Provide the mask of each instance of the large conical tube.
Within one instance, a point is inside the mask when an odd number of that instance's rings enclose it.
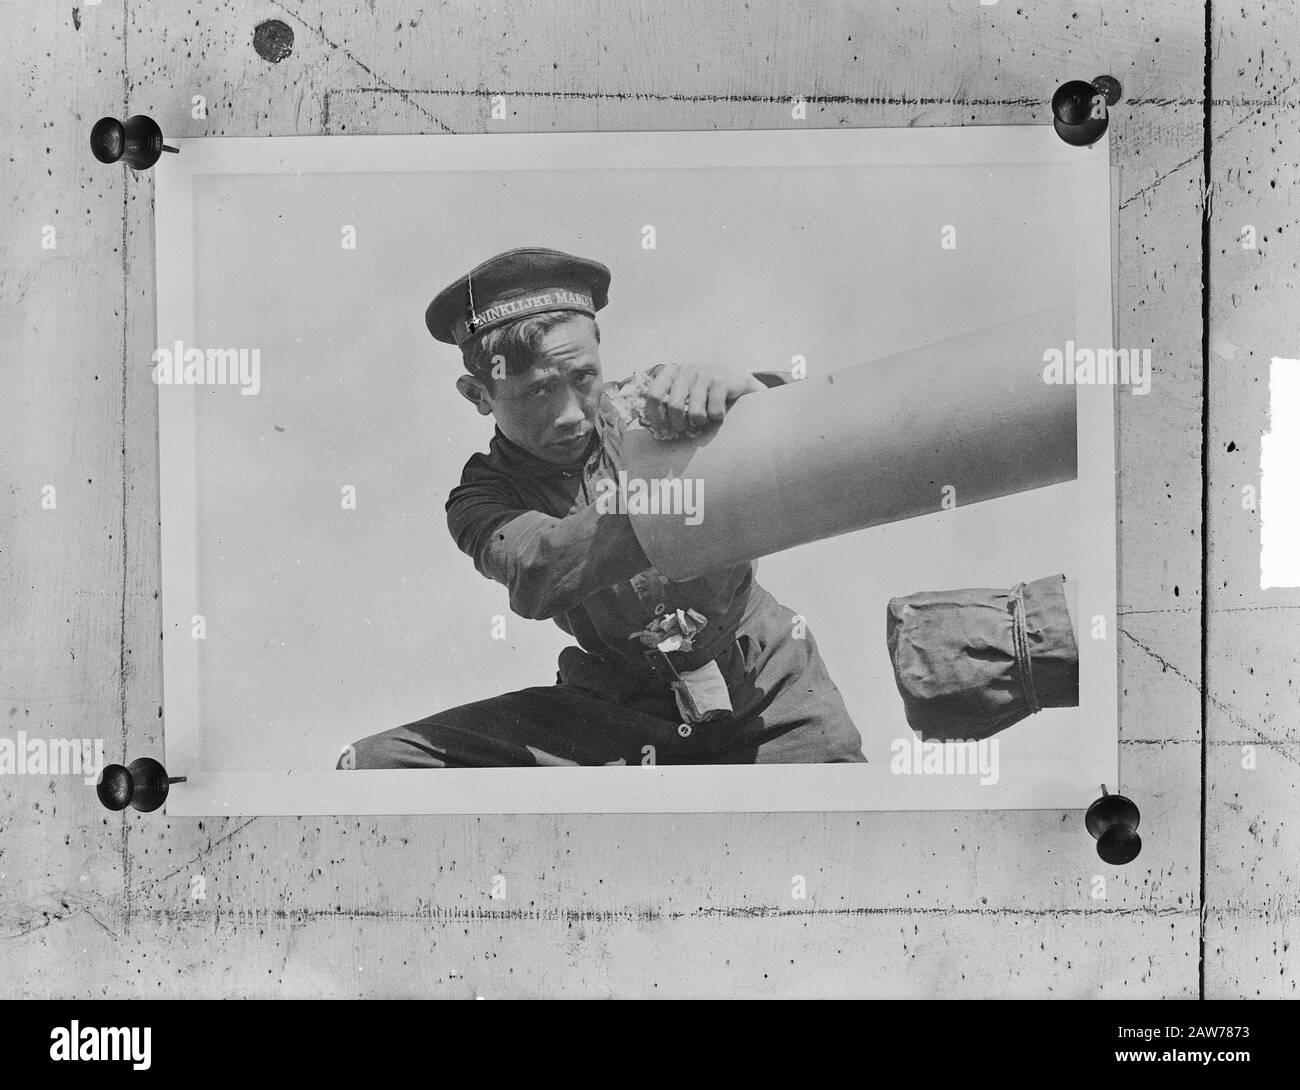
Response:
[[[623,435],[617,462],[628,478],[671,495],[660,482],[681,478],[680,490],[695,489],[692,512],[644,513],[628,504],[634,532],[651,562],[670,580],[680,581],[812,541],[941,510],[945,500],[961,506],[1076,478],[1076,387],[1044,381],[1044,353],[1052,347],[1064,352],[1074,325],[1073,308],[1066,306],[739,399],[722,424],[697,439],[661,442],[636,429]]]

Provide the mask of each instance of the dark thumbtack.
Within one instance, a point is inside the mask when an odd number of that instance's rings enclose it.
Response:
[[[99,800],[108,810],[119,811],[130,805],[142,812],[151,812],[162,806],[168,795],[171,784],[185,782],[186,777],[168,777],[162,764],[151,758],[138,758],[127,767],[116,764],[106,766],[101,773],[96,789]]]
[[[162,130],[153,119],[146,115],[135,115],[122,122],[112,117],[101,118],[92,128],[90,139],[92,153],[102,163],[113,163],[120,160],[135,170],[146,170],[153,166],[164,152],[179,153],[179,149],[164,144]]]
[[[1103,795],[1091,804],[1085,815],[1085,825],[1089,832],[1097,841],[1097,853],[1107,864],[1118,865],[1127,864],[1137,857],[1141,850],[1141,839],[1136,830],[1140,820],[1140,814],[1136,805],[1128,798],[1120,795],[1110,795],[1104,784],[1100,786]]]
[[[1109,107],[1117,104],[1121,96],[1121,84],[1111,76],[1099,76],[1090,83],[1079,80],[1070,81],[1057,88],[1051,102],[1055,131],[1066,143],[1076,146],[1090,146],[1106,132],[1108,125]]]

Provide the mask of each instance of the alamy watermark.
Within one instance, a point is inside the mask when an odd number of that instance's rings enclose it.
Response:
[[[684,515],[686,525],[699,525],[703,518],[704,480],[696,478],[652,478],[648,480],[629,477],[626,471],[619,470],[616,481],[611,478],[602,478],[595,485],[597,511],[602,514],[663,514]]]
[[[209,348],[205,350],[195,347],[186,348],[178,339],[171,348],[159,347],[152,355],[153,366],[152,377],[156,385],[239,385],[243,395],[256,395],[260,390],[260,349]]]
[[[978,775],[981,786],[995,785],[1000,779],[999,740],[995,738],[975,740],[924,741],[914,736],[894,740],[891,745],[890,773],[897,775]]]
[[[1043,381],[1050,385],[1126,385],[1134,395],[1149,394],[1151,383],[1151,349],[1077,348],[1073,340],[1066,340],[1065,349],[1049,348],[1043,354]]]
[[[52,1061],[91,1061],[130,1062],[134,1070],[149,1070],[151,1066],[151,1027],[107,1027],[83,1026],[73,1019],[68,1027],[59,1026],[51,1030],[49,1055]]]
[[[95,785],[104,766],[104,739],[29,738],[24,730],[18,730],[15,738],[0,737],[0,775],[80,775],[87,786]]]

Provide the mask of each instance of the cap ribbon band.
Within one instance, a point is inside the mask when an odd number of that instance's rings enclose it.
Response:
[[[472,311],[468,318],[459,319],[452,330],[457,346],[486,329],[535,312],[566,309],[577,310],[594,316],[595,310],[591,293],[564,287],[551,287],[536,290],[494,303],[480,311]]]

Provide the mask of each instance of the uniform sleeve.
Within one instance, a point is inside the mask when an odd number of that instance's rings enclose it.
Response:
[[[459,548],[471,557],[480,573],[508,587],[511,610],[528,619],[550,619],[568,611],[586,598],[651,567],[632,530],[627,514],[601,513],[594,504],[560,519],[525,507],[501,484],[488,481],[464,483],[453,490],[447,502],[448,526]]]
[[[594,504],[560,519],[526,507],[504,480],[472,462],[461,484],[451,491],[447,504],[448,527],[459,548],[471,557],[480,573],[508,587],[511,610],[528,619],[551,619],[570,610],[586,598],[652,567],[633,531],[627,514],[601,513]],[[621,417],[626,424],[627,410],[618,411],[618,397],[655,377],[661,364],[605,386],[610,395],[611,423]]]

